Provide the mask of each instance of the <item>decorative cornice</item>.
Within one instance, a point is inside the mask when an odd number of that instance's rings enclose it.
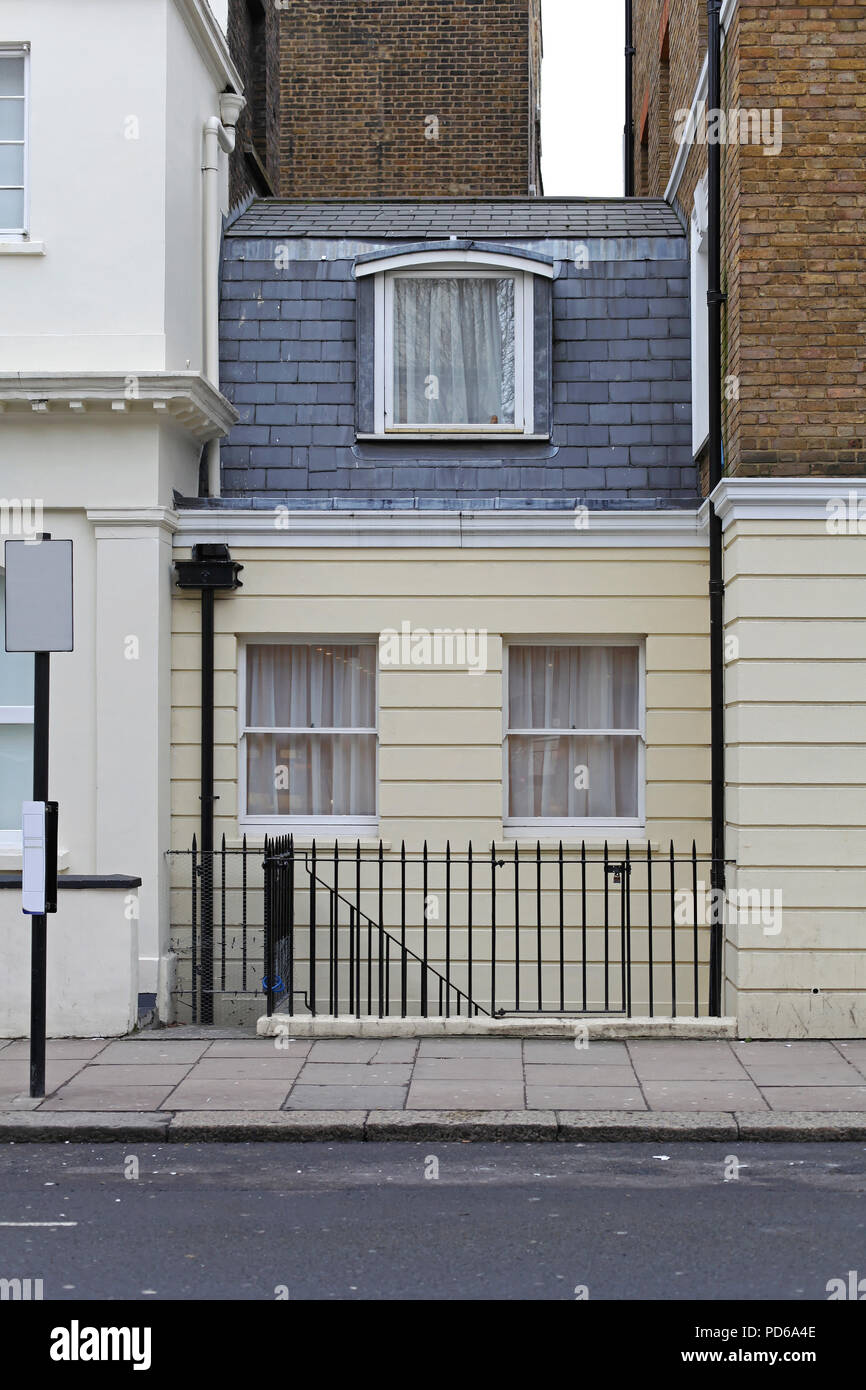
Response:
[[[853,477],[763,478],[723,478],[710,497],[724,529],[739,521],[826,521],[828,517],[828,503],[846,501],[851,493],[866,502],[866,477]]]
[[[238,412],[202,374],[197,372],[91,373],[20,373],[0,372],[0,413],[28,413],[38,415],[65,415],[66,419],[83,415],[112,413],[116,417],[147,414],[168,417],[202,442],[226,435],[238,418]]]
[[[162,530],[172,535],[178,530],[178,515],[173,509],[166,507],[142,507],[138,508],[118,507],[116,508],[87,508],[86,513],[88,521],[94,526],[94,532],[97,539],[127,538],[134,529],[149,533],[156,529]]]
[[[277,504],[270,510],[181,509],[178,513],[179,525],[173,543],[182,548],[219,539],[237,548],[548,548],[570,549],[704,547],[708,544],[706,524],[695,512],[557,512],[513,511],[349,512],[292,510]]]
[[[227,87],[239,94],[243,92],[243,81],[232,59],[226,38],[219,26],[206,0],[174,0],[184,19],[208,68],[221,91]]]

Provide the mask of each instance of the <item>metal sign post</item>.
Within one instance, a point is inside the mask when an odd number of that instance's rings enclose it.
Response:
[[[24,804],[22,820],[22,910],[31,916],[31,980],[30,1097],[43,1097],[45,1088],[47,944],[47,913],[56,911],[57,860],[57,804],[48,802],[50,653],[73,650],[72,540],[53,541],[45,534],[37,541],[7,541],[5,547],[6,593],[6,651],[34,653],[34,711],[33,802]]]

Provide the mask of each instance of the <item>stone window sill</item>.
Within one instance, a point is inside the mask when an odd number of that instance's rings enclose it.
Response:
[[[45,242],[29,240],[13,241],[0,239],[0,255],[42,256],[46,254]]]

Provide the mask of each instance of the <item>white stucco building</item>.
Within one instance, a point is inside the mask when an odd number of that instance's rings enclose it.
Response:
[[[0,521],[4,539],[44,531],[74,541],[75,651],[52,660],[50,796],[60,802],[60,887],[58,915],[49,918],[48,1030],[54,1034],[123,1033],[136,1023],[139,996],[158,993],[168,918],[164,852],[168,839],[172,505],[173,489],[195,493],[207,443],[223,434],[236,415],[215,385],[216,249],[227,195],[226,154],[239,102],[220,98],[241,88],[224,36],[205,0],[39,0],[2,0],[0,15]],[[22,915],[15,875],[20,869],[19,802],[30,795],[32,692],[29,657],[7,657],[0,642],[0,879],[0,1036],[28,1032],[29,920]]]

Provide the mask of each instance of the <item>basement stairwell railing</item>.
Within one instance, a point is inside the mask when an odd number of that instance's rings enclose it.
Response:
[[[712,860],[696,851],[653,853],[652,847],[565,845],[493,845],[484,850],[410,849],[298,842],[288,835],[219,849],[204,857],[198,848],[174,854],[173,941],[177,969],[176,1014],[195,1022],[250,1022],[262,1013],[356,1018],[564,1016],[691,1017],[718,1015],[725,911],[716,902]]]

